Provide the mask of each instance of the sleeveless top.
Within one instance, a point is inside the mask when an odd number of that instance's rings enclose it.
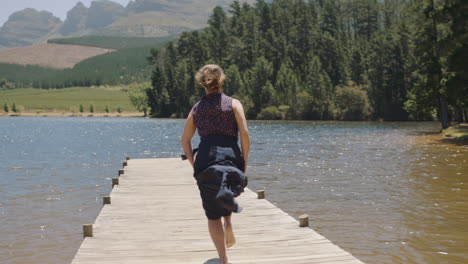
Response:
[[[238,130],[234,112],[232,106],[233,98],[228,96],[223,93],[211,93],[213,94],[208,94],[202,97],[201,100],[194,105],[192,113],[195,125],[198,130],[198,134],[202,137],[209,135],[222,135],[238,137]]]

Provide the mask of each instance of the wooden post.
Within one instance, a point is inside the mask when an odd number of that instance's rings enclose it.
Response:
[[[103,199],[103,205],[107,204],[111,204],[111,197],[109,196],[104,196]]]
[[[84,225],[83,226],[83,238],[88,237],[93,237],[93,225],[91,224],[86,224]]]
[[[258,199],[265,199],[265,190],[259,190],[258,192],[257,190]]]
[[[116,186],[114,185],[119,185],[119,178],[112,178],[112,187]]]
[[[126,158],[127,161],[131,159],[128,155]]]
[[[305,215],[301,215],[299,218],[299,226],[302,227],[308,227],[309,225],[309,219],[307,214],[303,214]]]
[[[123,167],[125,167],[129,164],[128,163],[127,161],[123,161]]]
[[[118,172],[119,177],[120,175],[124,174],[124,169],[119,169]]]

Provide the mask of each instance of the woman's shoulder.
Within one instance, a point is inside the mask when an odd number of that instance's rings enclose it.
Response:
[[[221,93],[221,96],[227,98],[231,100],[235,100],[236,99],[224,93]]]
[[[238,99],[231,97],[232,101],[232,106],[235,107],[233,106],[237,106],[241,105],[241,103]]]
[[[198,101],[192,106],[191,111],[193,114],[196,113],[196,112],[201,100]]]
[[[230,96],[223,93],[222,96],[228,101],[232,102],[232,105],[236,104],[240,104],[240,101],[239,100],[235,98]]]

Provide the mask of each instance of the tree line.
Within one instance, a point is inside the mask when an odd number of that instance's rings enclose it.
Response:
[[[241,100],[249,118],[271,119],[358,120],[378,119],[387,120],[429,120],[438,118],[445,128],[454,117],[461,121],[468,104],[467,65],[467,20],[462,17],[467,12],[468,2],[461,0],[308,0],[276,0],[271,3],[259,0],[253,5],[234,1],[226,13],[220,6],[214,9],[208,21],[209,26],[201,31],[184,32],[177,41],[170,42],[164,49],[152,49],[150,60],[153,67],[151,86],[146,91],[151,115],[159,117],[186,117],[192,105],[205,93],[194,81],[194,73],[204,64],[215,63],[224,68],[228,77],[223,88],[225,93]]]

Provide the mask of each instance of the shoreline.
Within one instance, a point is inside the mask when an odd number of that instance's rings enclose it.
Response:
[[[455,125],[448,128],[444,130],[442,130],[442,135],[443,133],[444,138],[448,138],[456,140],[467,141],[468,141],[468,123],[461,123],[456,125]]]
[[[24,111],[17,113],[10,113],[12,112],[6,113],[0,113],[0,117],[144,117],[142,112],[133,111],[129,112],[124,112],[120,113],[114,112],[109,113],[103,112],[96,112],[92,113],[88,112],[79,113],[67,111],[45,111],[39,110],[35,111],[27,110],[29,111]]]
[[[468,146],[468,123],[461,123],[463,124],[458,124],[450,127],[444,130],[424,131],[415,131],[414,135],[417,145],[434,145],[447,146],[447,144],[461,146]]]

